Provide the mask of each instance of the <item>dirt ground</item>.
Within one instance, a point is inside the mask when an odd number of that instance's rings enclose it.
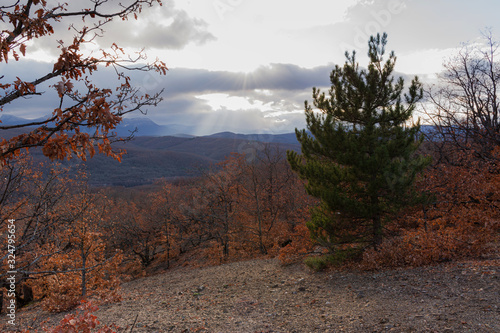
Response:
[[[500,283],[499,274],[500,260],[450,263],[429,267],[368,272],[330,272],[316,273],[301,264],[283,266],[276,259],[264,260],[254,260],[204,268],[177,268],[162,274],[133,281],[123,285],[123,302],[103,306],[95,313],[103,323],[116,323],[120,328],[120,332],[339,332],[500,332]],[[37,310],[33,309],[20,316],[19,324],[33,323],[33,315]],[[58,321],[65,314],[61,314],[51,318]],[[47,319],[38,312],[38,320]]]

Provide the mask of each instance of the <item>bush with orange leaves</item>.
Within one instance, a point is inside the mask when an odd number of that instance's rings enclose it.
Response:
[[[285,265],[294,263],[302,259],[307,255],[313,252],[314,244],[311,239],[309,230],[304,222],[295,226],[294,231],[290,236],[289,242],[285,246],[280,249],[278,257],[281,263]]]
[[[102,250],[104,249],[102,240],[92,237],[88,237],[89,241],[94,242],[92,251],[94,252],[87,259],[87,267],[84,266],[79,255],[78,251],[73,251],[59,255],[52,256],[42,267],[52,274],[33,280],[32,285],[35,292],[35,297],[42,298],[42,307],[49,312],[62,312],[70,310],[76,307],[81,301],[87,297],[95,298],[104,303],[120,301],[119,288],[121,281],[118,272],[120,271],[119,266],[122,258],[120,254],[106,259]]]
[[[500,168],[494,160],[486,161],[475,158],[471,153],[457,153],[451,162],[439,164],[426,172],[419,186],[434,195],[433,203],[418,210],[409,211],[387,227],[386,231],[389,235],[377,251],[368,249],[364,254],[361,267],[367,269],[376,269],[382,267],[417,266],[465,258],[479,258],[490,251],[493,245],[498,243],[500,226]]]
[[[96,315],[92,314],[99,309],[96,305],[88,301],[82,301],[78,307],[79,313],[75,314],[71,313],[67,315],[61,320],[57,326],[48,328],[43,326],[43,332],[53,333],[84,332],[107,333],[116,333],[118,328],[116,325],[112,324],[110,326],[106,325],[102,326]],[[26,333],[36,333],[40,330],[32,330],[28,329],[21,332]]]
[[[87,297],[96,297],[104,301],[117,301],[121,299],[118,293],[120,283],[118,267],[122,260],[121,253],[107,249],[99,224],[102,218],[102,210],[98,205],[106,199],[84,191],[68,198],[67,203],[61,207],[61,215],[63,219],[68,219],[71,223],[61,227],[54,236],[52,243],[42,244],[37,250],[41,253],[51,253],[49,257],[41,263],[34,274],[41,277],[33,280],[32,284],[36,298],[43,298],[42,305],[46,311],[60,312],[69,310],[77,306],[81,300]]]

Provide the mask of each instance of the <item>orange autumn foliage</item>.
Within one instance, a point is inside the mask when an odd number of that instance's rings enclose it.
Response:
[[[54,104],[50,109],[39,110],[45,116],[44,120],[37,121],[28,120],[20,124],[12,125],[0,125],[0,131],[23,129],[22,134],[4,135],[0,139],[0,164],[4,165],[8,160],[18,158],[21,150],[40,146],[44,154],[51,159],[63,159],[75,156],[84,160],[98,152],[120,159],[122,152],[112,151],[111,144],[114,136],[113,131],[127,112],[141,111],[148,106],[156,106],[161,100],[159,92],[153,94],[143,93],[132,85],[132,79],[125,74],[125,70],[153,71],[165,76],[168,67],[159,59],[147,65],[140,64],[147,56],[141,51],[134,56],[130,56],[114,43],[107,48],[92,52],[88,52],[105,33],[104,26],[114,19],[136,18],[143,8],[162,4],[160,0],[135,0],[124,6],[117,4],[113,7],[108,5],[108,1],[94,1],[92,10],[64,3],[55,3],[44,0],[19,1],[1,7],[0,16],[3,26],[0,32],[0,62],[8,66],[11,59],[18,61],[30,53],[33,40],[47,38],[56,33],[55,28],[66,22],[69,29],[75,35],[65,40],[65,34],[58,34],[58,55],[51,70],[34,78],[31,73],[11,78],[0,76],[0,112],[9,107],[13,102],[20,103],[29,96],[31,106],[38,97],[46,94],[47,84],[58,94],[53,100]],[[116,75],[116,85],[114,89],[100,87],[93,83],[91,75],[106,67],[112,67]]]
[[[275,257],[279,255],[282,248],[293,242],[295,247],[304,242],[298,237],[294,237],[297,226],[305,222],[311,200],[307,195],[300,180],[292,173],[279,147],[264,146],[258,155],[251,159],[243,155],[234,154],[203,177],[194,188],[192,195],[198,198],[196,212],[191,209],[191,219],[205,225],[207,231],[202,260],[212,264],[218,264],[232,260],[241,260],[259,257]]]
[[[388,227],[388,234],[393,236],[386,239],[378,251],[371,250],[365,251],[361,267],[369,269],[373,269],[381,267],[409,266],[416,266],[465,258],[479,258],[488,252],[493,245],[499,241],[500,219],[500,170],[494,162],[482,161],[474,158],[471,154],[461,153],[455,156],[454,164],[440,164],[427,171],[420,183],[421,188],[435,194],[435,200],[433,204],[426,207],[408,212]]]
[[[282,264],[289,264],[297,262],[304,259],[304,257],[311,253],[314,248],[314,244],[311,239],[309,230],[304,222],[297,225],[294,229],[293,233],[290,234],[290,243],[285,246],[279,250],[279,254],[278,258]]]
[[[98,308],[95,304],[89,301],[82,301],[78,308],[79,312],[67,314],[59,323],[56,327],[42,327],[43,332],[50,333],[88,332],[103,333],[115,333],[118,331],[118,327],[114,324],[102,326],[96,315],[92,314],[98,310]],[[21,331],[24,333],[36,333],[41,332],[37,329],[33,330],[28,329]]]
[[[119,275],[119,265],[122,260],[121,253],[107,248],[99,224],[102,217],[102,213],[97,204],[97,198],[102,202],[105,198],[90,194],[84,191],[68,198],[65,206],[61,208],[60,213],[73,222],[62,229],[58,229],[56,242],[40,245],[37,250],[41,253],[52,254],[39,265],[34,274],[42,276],[31,283],[37,297],[43,298],[42,305],[47,311],[56,312],[66,311],[77,306],[81,300],[89,296],[96,297],[104,301],[117,301],[121,299],[118,294],[120,282]]]
[[[120,278],[118,265],[121,261],[121,255],[107,246],[101,224],[102,212],[106,205],[107,198],[91,192],[84,185],[86,177],[80,173],[71,174],[68,169],[55,165],[50,169],[45,165],[37,165],[26,158],[10,161],[0,169],[2,177],[0,184],[3,199],[0,203],[0,212],[2,216],[0,223],[0,230],[6,230],[6,219],[14,219],[16,229],[16,278],[20,291],[16,297],[18,308],[34,300],[41,300],[45,309],[52,311],[65,311],[78,305],[83,296],[91,296],[109,300],[116,300]],[[10,269],[4,266],[0,278]],[[6,237],[6,233],[1,233],[1,241]]]

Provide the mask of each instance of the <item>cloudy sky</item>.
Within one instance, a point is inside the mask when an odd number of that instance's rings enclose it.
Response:
[[[160,124],[175,124],[194,134],[202,135],[223,131],[246,133],[279,133],[292,132],[295,127],[304,127],[303,102],[311,99],[312,87],[328,87],[329,74],[335,64],[343,64],[345,51],[358,50],[360,65],[366,64],[367,41],[370,35],[386,31],[389,36],[388,49],[395,51],[399,59],[395,70],[405,76],[418,74],[424,81],[431,82],[442,68],[443,62],[457,51],[464,42],[476,42],[481,36],[481,32],[490,27],[496,39],[500,41],[499,0],[310,0],[306,1],[270,0],[163,0],[164,6],[145,10],[137,21],[116,22],[106,26],[106,35],[96,42],[102,47],[114,42],[131,52],[144,47],[150,58],[160,57],[170,69],[167,76],[144,75],[136,77],[136,85],[149,92],[164,88],[164,100],[158,108],[149,110],[148,117]],[[30,47],[28,58],[14,70],[26,79],[50,68],[50,59],[55,56],[53,41],[38,41]],[[6,108],[5,112],[14,112],[25,117],[50,113],[41,102],[34,105]],[[62,36],[70,33],[62,26],[57,26]],[[4,66],[0,68],[5,73],[11,70]],[[95,80],[105,80],[98,76]]]

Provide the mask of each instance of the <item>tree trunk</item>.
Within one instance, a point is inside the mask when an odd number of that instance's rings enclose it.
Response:
[[[373,245],[375,250],[378,250],[379,245],[382,243],[382,228],[381,219],[379,215],[377,214],[373,219]]]
[[[86,296],[86,257],[82,252],[82,264],[81,283],[81,289],[82,291],[81,296],[84,297]]]

